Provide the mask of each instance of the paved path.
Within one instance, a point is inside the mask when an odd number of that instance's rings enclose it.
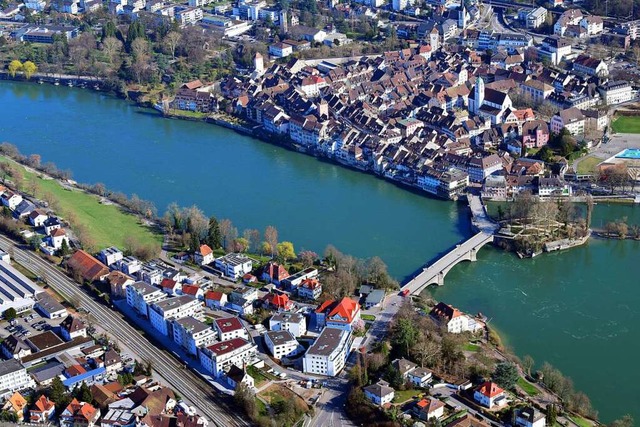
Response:
[[[39,276],[45,275],[49,285],[66,298],[79,301],[81,307],[91,314],[98,323],[138,356],[144,360],[151,361],[154,370],[164,382],[172,387],[189,403],[197,408],[199,413],[209,420],[214,426],[240,426],[249,425],[243,418],[237,414],[238,410],[230,406],[228,400],[214,393],[212,387],[191,371],[184,369],[184,364],[148,341],[148,339],[130,325],[121,314],[108,308],[97,302],[83,289],[52,265],[30,251],[15,246],[13,241],[4,236],[0,236],[0,247],[7,252],[13,246],[15,260]]]

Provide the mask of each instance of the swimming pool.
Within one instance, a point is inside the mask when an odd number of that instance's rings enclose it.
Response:
[[[640,159],[640,149],[626,149],[621,152],[615,156],[616,158],[629,159]]]

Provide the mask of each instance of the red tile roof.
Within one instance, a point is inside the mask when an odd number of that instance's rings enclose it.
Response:
[[[174,280],[166,278],[165,278],[161,281],[160,285],[162,288],[167,289],[174,289],[177,284],[178,283]]]
[[[85,280],[92,282],[106,276],[109,272],[108,268],[98,260],[83,250],[79,250],[71,256],[67,262],[67,265],[75,271],[78,271]]]
[[[200,291],[200,289],[198,286],[192,285],[184,285],[182,288],[182,293],[188,295],[194,296],[197,295],[198,291]]]
[[[316,311],[318,313],[326,313],[328,318],[329,317],[339,316],[345,319],[347,323],[351,323],[353,321],[356,314],[360,308],[359,304],[355,301],[346,297],[338,302],[334,300],[325,301]]]
[[[52,238],[53,237],[59,237],[66,236],[66,232],[63,228],[60,228],[55,230],[51,233]]]
[[[205,300],[208,300],[221,301],[224,294],[221,292],[213,291],[209,291],[205,293]]]
[[[83,374],[87,372],[85,368],[83,366],[79,365],[73,365],[66,369],[66,373],[70,378],[73,377]]]
[[[240,338],[233,338],[233,339],[215,344],[207,347],[211,352],[217,355],[222,355],[231,352],[244,346],[249,343],[247,340]]]
[[[55,403],[50,400],[46,397],[46,396],[42,395],[36,401],[34,405],[34,409],[32,409],[32,411],[41,412],[49,411],[53,409],[55,407]]]
[[[209,255],[213,253],[213,250],[207,245],[205,244],[200,246],[199,252],[203,257]]]
[[[477,391],[489,398],[492,398],[504,393],[504,390],[499,387],[498,385],[492,382],[487,381],[480,386]]]

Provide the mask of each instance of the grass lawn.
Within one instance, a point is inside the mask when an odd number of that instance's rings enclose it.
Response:
[[[529,395],[531,396],[535,396],[539,394],[539,392],[537,388],[532,384],[525,380],[524,378],[520,377],[517,381],[517,386],[518,386]]]
[[[267,407],[265,403],[261,400],[256,397],[255,399],[256,403],[256,406],[259,414],[264,416],[268,415]]]
[[[612,122],[611,126],[614,131],[620,133],[640,133],[640,116],[616,116]]]
[[[366,314],[361,314],[361,316],[362,320],[369,321],[375,321],[376,317],[374,315]]]
[[[394,396],[392,403],[402,403],[411,399],[415,396],[419,395],[422,392],[418,390],[396,390]]]
[[[479,351],[480,350],[480,346],[475,344],[470,343],[466,343],[464,346],[464,351],[475,352]]]
[[[570,416],[569,418],[580,427],[593,427],[594,424],[590,421],[584,418],[577,416]]]
[[[158,245],[162,243],[162,236],[147,226],[142,224],[138,217],[124,212],[115,205],[104,205],[100,203],[98,197],[79,190],[71,190],[63,188],[56,180],[42,179],[37,179],[38,188],[37,197],[50,193],[58,202],[60,209],[59,214],[64,217],[73,216],[78,223],[84,227],[93,239],[97,248],[112,246],[124,247],[127,237],[131,237],[141,245]],[[24,174],[25,180],[33,179],[34,174],[25,170]],[[5,157],[0,157],[0,161],[7,161]]]
[[[577,174],[590,174],[594,172],[596,165],[602,162],[602,160],[596,157],[586,157],[578,163],[577,168]]]
[[[186,110],[170,109],[170,114],[177,116],[191,118],[198,119],[202,119],[208,116],[206,113],[199,112],[195,112]]]
[[[498,220],[499,218],[498,212],[500,207],[501,207],[505,216],[508,212],[509,202],[503,201],[494,201],[486,200],[485,203],[487,213],[492,219]]]
[[[262,371],[254,366],[249,365],[247,368],[247,372],[250,376],[254,378],[255,386],[256,388],[259,387],[265,382],[269,380],[263,373]]]

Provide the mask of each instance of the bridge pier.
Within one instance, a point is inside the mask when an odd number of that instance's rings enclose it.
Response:
[[[471,249],[469,253],[469,259],[472,263],[473,262],[477,261],[477,250],[475,247]]]

